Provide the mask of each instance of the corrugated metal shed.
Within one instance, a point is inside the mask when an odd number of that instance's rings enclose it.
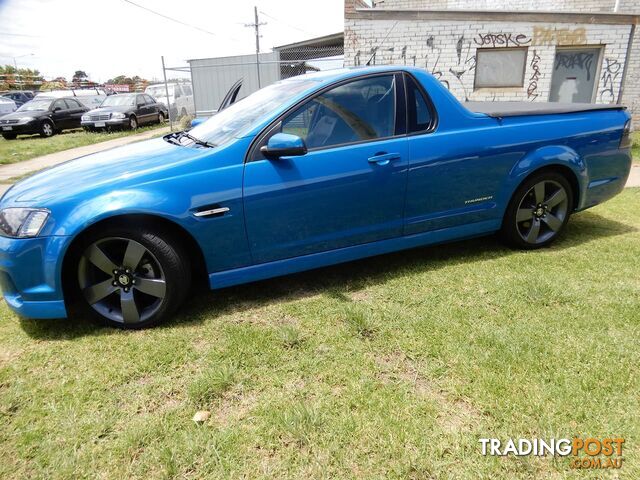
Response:
[[[240,93],[240,97],[244,97],[259,89],[257,76],[256,55],[241,55],[237,56],[187,60],[190,65],[196,115],[209,115],[218,108],[228,90],[240,79],[244,79]],[[260,85],[263,87],[280,80],[279,52],[260,54]]]

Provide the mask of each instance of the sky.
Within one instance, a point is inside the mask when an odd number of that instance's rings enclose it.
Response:
[[[120,74],[130,76],[137,75],[151,80],[162,78],[161,58],[164,54],[166,66],[187,66],[186,59],[256,53],[254,29],[243,26],[254,21],[254,4],[258,7],[260,22],[268,23],[261,27],[261,52],[270,52],[272,47],[343,31],[343,0],[131,0],[136,4],[190,25],[183,25],[149,12],[125,0],[0,0],[0,64],[13,64],[15,56],[18,68],[36,68],[48,79],[63,75],[69,81],[76,70],[84,70],[93,81],[103,82]]]

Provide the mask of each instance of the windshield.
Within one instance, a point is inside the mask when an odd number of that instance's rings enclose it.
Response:
[[[37,99],[28,102],[22,105],[17,111],[47,111],[52,102],[52,99],[42,100],[37,100]]]
[[[102,107],[115,106],[129,106],[135,104],[135,95],[113,95],[107,97],[100,106]]]
[[[281,83],[277,83],[262,89],[235,103],[189,131],[192,136],[200,140],[220,146],[234,138],[242,137],[252,127],[256,120],[273,111],[302,92],[318,84],[318,80],[311,79],[303,80],[289,80]]]

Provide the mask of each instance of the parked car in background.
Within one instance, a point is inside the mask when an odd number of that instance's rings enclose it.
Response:
[[[145,90],[145,93],[150,95],[167,106],[172,119],[177,119],[187,115],[194,115],[195,109],[193,98],[193,93],[191,83],[169,83],[165,89],[165,84],[157,84],[148,86]],[[167,88],[169,93],[169,98],[167,98]]]
[[[17,107],[21,106],[25,103],[33,99],[34,97],[34,92],[25,90],[21,91],[11,91],[2,93],[2,97],[8,98],[14,101]]]
[[[131,129],[135,129],[140,125],[154,123],[163,123],[168,116],[167,107],[163,104],[158,102],[148,94],[136,93],[124,94],[112,95],[106,98],[99,107],[88,112],[82,116],[81,121],[82,127],[88,130],[93,130],[102,128],[123,127],[127,127]]]
[[[54,98],[62,98],[71,96],[74,97],[85,106],[90,109],[99,107],[106,97],[111,94],[103,88],[88,88],[86,89],[77,89],[57,90],[41,92],[38,93],[35,98],[41,97]]]
[[[74,298],[81,309],[108,324],[125,328],[144,328],[172,315],[187,295],[198,272],[215,289],[400,250],[499,232],[514,248],[533,249],[550,245],[563,231],[571,215],[608,200],[622,191],[631,169],[631,115],[619,104],[565,104],[532,102],[461,104],[436,77],[416,67],[383,66],[320,72],[286,79],[247,96],[193,129],[86,156],[33,175],[9,188],[0,203],[0,284],[8,306],[25,317],[46,318],[66,317]]]
[[[2,116],[11,113],[15,111],[17,107],[15,102],[11,99],[10,98],[0,97],[0,116]]]
[[[39,134],[43,137],[49,137],[66,129],[80,128],[81,116],[89,110],[74,97],[58,98],[49,98],[37,96],[34,100],[26,103],[14,112],[0,117],[0,130],[4,138],[8,140],[14,139],[21,134]]]

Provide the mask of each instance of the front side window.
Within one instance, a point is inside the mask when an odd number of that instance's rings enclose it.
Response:
[[[312,98],[282,120],[282,132],[301,136],[309,149],[326,147],[393,136],[395,132],[395,75],[387,75],[366,78],[341,85]]]
[[[64,100],[60,99],[62,100],[57,100],[53,105],[53,110],[56,110],[54,109],[59,108],[61,110],[67,110],[67,107],[64,101]]]
[[[508,87],[522,87],[524,84],[524,77],[527,52],[527,48],[485,48],[476,50],[476,59],[475,88]]]
[[[102,107],[119,106],[129,106],[134,105],[135,96],[131,95],[112,95],[107,97],[106,97],[100,106]]]

